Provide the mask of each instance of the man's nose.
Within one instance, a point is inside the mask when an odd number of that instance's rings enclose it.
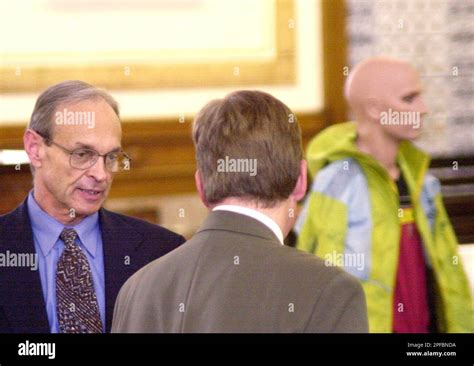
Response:
[[[426,115],[428,112],[428,108],[424,98],[421,96],[420,95],[419,101],[418,112],[422,115]]]
[[[108,174],[107,167],[106,169],[104,158],[101,156],[99,156],[98,159],[95,164],[88,169],[87,174],[89,176],[94,178],[95,180],[100,182],[106,180]]]

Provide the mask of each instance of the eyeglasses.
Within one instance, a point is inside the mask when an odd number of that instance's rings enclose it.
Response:
[[[59,144],[45,137],[38,133],[44,139],[48,141],[52,144],[60,148],[65,152],[70,155],[70,166],[76,169],[83,170],[89,169],[91,167],[97,162],[99,157],[103,157],[106,169],[112,172],[116,172],[126,170],[130,170],[130,166],[131,158],[123,150],[110,152],[106,154],[99,154],[96,150],[85,148],[81,148],[70,150]]]

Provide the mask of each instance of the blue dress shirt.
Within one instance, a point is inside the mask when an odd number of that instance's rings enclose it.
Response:
[[[31,190],[27,201],[28,211],[32,226],[35,248],[37,255],[38,269],[40,273],[41,282],[50,328],[52,333],[59,333],[59,326],[56,308],[56,275],[57,263],[64,249],[64,242],[58,237],[64,228],[74,228],[78,234],[78,238],[77,242],[89,262],[103,327],[103,331],[105,331],[105,295],[104,266],[103,245],[101,235],[98,213],[85,217],[79,224],[74,226],[64,225],[46,213],[37,203]]]

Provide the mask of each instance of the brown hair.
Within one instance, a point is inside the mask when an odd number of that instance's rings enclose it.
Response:
[[[206,200],[211,204],[217,203],[228,197],[238,197],[250,200],[267,208],[289,197],[295,187],[300,171],[300,162],[303,157],[301,133],[296,117],[288,107],[276,98],[264,92],[243,90],[234,92],[221,99],[210,101],[195,117],[193,128],[193,138],[196,150],[197,165],[202,179]],[[218,169],[222,162],[235,161],[255,161],[258,168],[254,176],[245,171],[224,171]]]

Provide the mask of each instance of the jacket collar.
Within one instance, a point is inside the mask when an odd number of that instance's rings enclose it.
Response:
[[[327,128],[315,137],[309,144],[307,154],[309,170],[313,178],[317,172],[330,162],[347,158],[352,158],[359,162],[365,167],[375,170],[388,179],[388,175],[384,168],[373,158],[369,155],[361,152],[357,149],[355,142],[357,134],[355,122],[346,122],[333,125]],[[397,157],[397,161],[404,175],[410,190],[417,197],[421,191],[426,173],[429,166],[430,160],[429,156],[407,140],[400,144]]]
[[[278,238],[267,226],[253,218],[234,212],[217,210],[219,211],[212,211],[198,230],[196,234],[215,230],[232,232],[256,237],[267,240],[273,244],[281,246]]]

